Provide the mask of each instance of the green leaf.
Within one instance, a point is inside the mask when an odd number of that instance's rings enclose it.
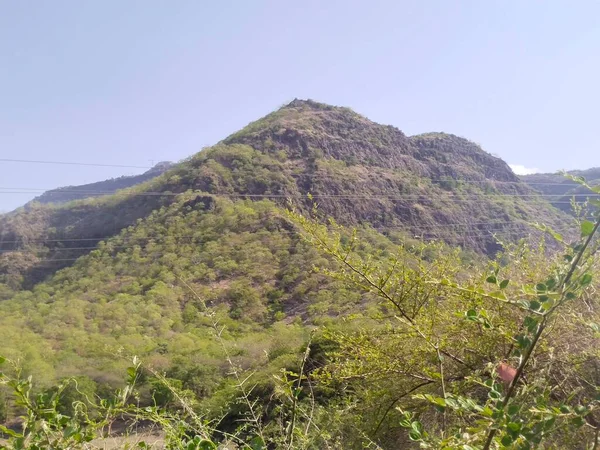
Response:
[[[491,417],[493,414],[493,410],[488,406],[487,406],[482,410],[481,414],[486,417]]]
[[[416,431],[420,434],[422,434],[423,430],[423,428],[422,424],[418,421],[414,421],[411,425],[412,429]]]
[[[445,407],[446,403],[444,399],[440,397],[434,397],[434,402],[440,406]]]
[[[519,409],[519,406],[513,404],[509,406],[507,410],[508,415],[513,416],[518,413]]]
[[[590,284],[592,280],[592,275],[588,273],[584,274],[584,275],[581,280],[581,284],[582,286],[586,286]]]
[[[578,427],[584,426],[586,422],[585,421],[582,417],[578,416],[574,418],[571,421],[572,424]]]
[[[533,295],[537,294],[537,291],[530,285],[527,285],[523,286],[523,292],[528,295]]]
[[[452,398],[446,398],[445,400],[445,404],[449,407],[453,409],[459,409],[460,407],[459,403],[454,399]]]
[[[537,293],[538,292],[546,292],[547,288],[547,286],[543,283],[538,283],[536,286]]]
[[[506,447],[510,446],[512,444],[513,440],[513,438],[509,435],[504,435],[501,440],[501,444]]]
[[[538,323],[538,321],[532,317],[528,316],[524,319],[524,325],[530,333],[534,333],[537,329]]]
[[[507,426],[510,430],[516,432],[520,431],[520,430],[522,426],[520,423],[512,422],[507,425]]]
[[[555,416],[551,416],[547,418],[546,419],[543,424],[544,428],[544,429],[549,430],[552,428],[556,420],[556,418]]]
[[[20,434],[8,428],[3,425],[0,425],[0,432],[9,436],[16,438],[22,437],[22,434]]]
[[[587,220],[581,223],[581,236],[584,237],[590,236],[593,232],[595,226],[593,222]]]
[[[503,280],[500,284],[500,289],[505,289],[509,284],[510,280],[507,279]]]
[[[477,312],[473,309],[471,309],[467,311],[466,314],[467,319],[472,320],[477,317]]]
[[[549,278],[546,282],[545,284],[547,285],[548,289],[553,289],[557,284],[557,280],[554,278]]]
[[[522,349],[525,349],[529,347],[531,343],[531,341],[528,337],[521,335],[520,335],[515,338],[517,342],[518,347]]]
[[[1,356],[0,357],[0,364],[3,364],[6,360],[6,358]]]
[[[490,292],[489,296],[498,299],[503,300],[507,300],[506,294],[504,292],[500,291],[495,291],[491,293]]]
[[[134,367],[128,367],[127,369],[127,373],[129,377],[131,380],[135,379],[137,372],[136,368]]]
[[[415,431],[414,429],[409,432],[409,438],[414,441],[417,441],[421,440],[422,436],[418,431]]]
[[[491,275],[485,280],[489,283],[493,284],[497,284],[497,279],[495,275]]]
[[[559,242],[563,242],[564,240],[564,239],[563,235],[551,229],[547,229],[548,233],[557,241]]]
[[[250,442],[250,448],[253,450],[262,450],[266,448],[265,444],[260,436],[255,436]],[[212,442],[207,440],[203,440],[200,445],[199,450],[215,450],[219,447]]]
[[[501,396],[502,395],[498,392],[494,390],[493,390],[489,392],[488,395],[491,399],[499,399]]]
[[[405,416],[400,420],[399,424],[404,428],[410,428],[411,424],[411,417],[409,416]]]
[[[543,232],[550,234],[553,238],[559,242],[563,242],[563,236],[548,226],[544,224],[533,223],[532,226]]]
[[[540,309],[541,305],[541,303],[537,301],[534,300],[529,303],[529,308],[534,311],[538,311]]]

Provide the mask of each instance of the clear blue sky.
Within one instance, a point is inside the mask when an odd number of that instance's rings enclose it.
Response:
[[[600,166],[598,111],[600,104],[600,3],[595,1],[422,1],[353,1],[349,0],[257,1],[70,0],[22,1],[0,0],[0,158],[54,160],[147,166],[153,161],[182,159],[298,96],[350,107],[376,121],[397,126],[408,134],[430,131],[446,131],[467,137],[511,163],[545,171]],[[94,181],[143,170],[90,167],[36,165],[0,162],[1,188],[48,188]],[[0,194],[0,210],[9,210],[28,200],[32,195]]]

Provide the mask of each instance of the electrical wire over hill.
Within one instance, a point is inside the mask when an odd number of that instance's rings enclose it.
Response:
[[[146,169],[151,169],[152,167],[133,165],[116,164],[106,163],[86,163],[82,162],[62,161],[34,160],[16,159],[4,158],[0,158],[0,162],[20,163],[33,164],[42,164],[65,165],[83,166],[100,167],[127,168]]]
[[[40,259],[36,264],[42,264],[64,262],[84,261],[82,260],[90,255],[82,255],[76,258]],[[523,236],[514,232],[507,232],[489,233],[489,235],[498,239],[505,238],[509,239],[518,238],[523,238]],[[274,251],[285,250],[290,250],[292,243],[287,245],[281,246],[268,247],[268,250]],[[114,259],[125,255],[121,252],[114,255],[103,254],[98,256],[99,259],[108,258]],[[438,241],[443,238],[439,236],[416,236],[419,238],[430,241]],[[147,250],[145,247],[132,245],[133,246],[114,246],[113,248],[133,249],[140,248],[143,250]],[[147,255],[141,255],[142,258],[150,256],[155,257],[162,257],[167,253],[159,252],[154,252]],[[479,234],[469,234],[464,237],[477,237]],[[90,248],[90,250],[95,250],[98,248]]]
[[[135,238],[135,240],[121,242],[118,237],[114,238],[117,242],[105,242],[102,247],[94,246],[60,247],[44,248],[53,252],[98,250],[111,251],[117,249],[127,250],[141,247],[145,248],[150,245],[180,245],[203,244],[204,242],[196,236],[184,236],[182,237],[164,239],[153,237],[141,238]],[[479,237],[488,236],[492,237],[503,236],[525,237],[525,230],[523,230],[523,225],[515,224],[512,226],[506,226],[497,230],[459,230],[450,232],[440,233],[436,231],[423,231],[419,233],[407,233],[412,237],[424,239],[444,239],[449,240],[461,237]],[[8,249],[0,250],[0,254],[14,253],[21,254],[36,254],[40,252],[39,248],[32,249]],[[276,233],[293,236],[299,235],[299,233],[293,230],[280,230]],[[529,232],[541,233],[539,229],[532,228]],[[387,229],[376,229],[380,232],[385,232]],[[281,248],[289,248],[288,244]],[[1,245],[8,242],[0,242]]]
[[[426,196],[421,194],[331,194],[320,194],[317,193],[309,195],[313,198],[318,199],[343,199],[366,200],[427,200]],[[529,201],[540,199],[557,198],[563,198],[568,195],[562,194],[512,194],[490,193],[454,193],[448,192],[444,198],[450,198],[459,201],[472,202],[473,198],[465,198],[463,197],[484,198],[511,198],[530,199]],[[182,195],[187,193],[166,192],[160,191],[128,192],[125,190],[119,192],[105,191],[88,191],[60,189],[59,193],[72,193],[94,195],[102,196],[107,195],[117,195],[121,194],[128,197],[148,196],[152,197],[159,196],[173,197]],[[206,195],[212,195],[216,197],[235,198],[259,198],[274,199],[299,198],[303,199],[307,198],[307,194],[280,194],[276,193],[270,194],[232,193],[203,193]],[[0,188],[0,194],[29,194],[34,193],[33,190],[27,191],[8,190],[13,188]],[[577,194],[577,196],[584,196],[590,198],[600,198],[600,194]],[[569,201],[561,201],[564,203],[572,203]],[[40,189],[39,192],[46,192]]]
[[[579,183],[567,182],[541,182],[511,181],[490,179],[476,180],[469,180],[454,178],[450,176],[445,178],[433,178],[421,177],[424,181],[428,181],[436,183],[441,183],[451,181],[468,184],[493,184],[543,186],[568,186],[579,187]],[[69,161],[41,160],[16,159],[8,158],[0,158],[0,163],[46,164],[79,166],[98,167],[128,168],[143,169],[148,170],[154,168],[150,166],[107,163],[92,163]],[[309,176],[312,178],[320,178],[320,174]],[[48,189],[38,189],[45,191],[56,189],[55,187]]]
[[[533,225],[525,221],[520,222],[512,220],[513,221],[500,221],[468,222],[443,223],[435,224],[405,224],[375,227],[373,229],[380,232],[393,231],[404,231],[430,229],[443,229],[469,227],[501,227],[496,231],[501,231],[508,227],[519,227],[521,228]],[[94,237],[79,238],[75,237],[71,238],[66,237],[62,238],[35,239],[15,240],[3,240],[0,233],[0,245],[5,244],[41,244],[50,243],[95,241],[96,242],[105,241],[109,239],[120,239],[119,235],[106,235]],[[296,231],[284,230],[268,230],[283,233],[296,234]],[[478,229],[477,231],[495,231],[493,230],[482,230]],[[149,237],[143,239],[156,239]],[[256,230],[260,232],[265,230]]]

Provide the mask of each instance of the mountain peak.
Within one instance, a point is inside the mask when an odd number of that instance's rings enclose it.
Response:
[[[296,98],[288,104],[283,107],[283,109],[290,108],[302,109],[325,110],[332,110],[340,107],[336,107],[325,103],[318,102],[311,99],[300,99]]]
[[[338,160],[350,165],[359,164],[367,166],[406,171],[413,176],[432,178],[448,177],[466,180],[491,180],[515,182],[519,181],[504,161],[487,153],[477,144],[466,139],[452,134],[437,132],[420,134],[409,138],[400,130],[394,126],[378,124],[348,108],[334,106],[312,100],[293,99],[289,104],[253,123],[222,141],[226,144],[243,144],[265,153],[285,152],[288,159],[313,158],[315,154],[326,159]]]
[[[169,161],[161,161],[157,163],[146,172],[143,174],[160,174],[166,171],[172,167],[175,164]]]

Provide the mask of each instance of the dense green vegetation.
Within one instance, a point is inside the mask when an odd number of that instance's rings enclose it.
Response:
[[[356,425],[366,426],[365,434],[372,440],[377,433],[393,433],[376,441],[399,444],[403,440],[397,433],[398,424],[406,429],[410,440],[419,443],[421,448],[465,449],[598,448],[600,433],[596,416],[599,405],[597,368],[598,358],[598,308],[592,283],[599,266],[595,255],[600,247],[595,238],[600,222],[581,221],[581,237],[552,258],[548,258],[544,247],[531,248],[524,244],[511,247],[484,271],[471,267],[467,276],[450,257],[438,255],[431,262],[413,261],[402,251],[385,259],[365,259],[353,252],[355,238],[348,242],[317,223],[296,217],[312,242],[339,262],[339,268],[330,275],[375,294],[394,314],[382,335],[371,329],[359,332],[328,334],[337,344],[332,360],[320,373],[330,386],[345,382],[348,395],[357,402]],[[562,237],[553,232],[554,237],[562,242]],[[600,189],[585,186],[597,193]]]
[[[398,448],[417,443],[426,448],[574,448],[597,445],[596,414],[599,317],[592,274],[597,270],[596,224],[581,222],[581,239],[551,259],[544,247],[512,246],[494,262],[466,261],[459,251],[440,245],[396,244],[368,229],[351,233],[332,222],[328,227],[296,213],[285,214],[268,202],[217,200],[206,212],[205,206],[178,216],[175,205],[158,212],[84,258],[29,295],[41,297],[3,302],[3,315],[17,328],[41,327],[30,332],[42,338],[34,345],[46,351],[36,359],[31,353],[5,379],[9,387],[21,386],[21,391],[4,391],[6,419],[26,411],[29,427],[10,443],[57,440],[56,448],[69,448],[106,432],[107,423],[116,420],[153,422],[164,428],[172,448],[213,448],[211,442],[233,440],[249,448]],[[171,244],[190,254],[180,259],[174,254],[155,253],[153,240],[168,235],[166,224],[191,240],[171,239]],[[297,266],[302,270],[287,278],[302,296],[271,294],[283,286],[263,285],[277,269],[287,274]],[[130,381],[117,395],[111,393],[130,363],[124,354],[140,353],[145,366],[128,370]],[[56,357],[64,371],[78,378],[53,389],[49,361]],[[276,246],[266,232],[232,233],[239,227],[259,226],[280,237]],[[195,232],[183,218],[192,216],[201,227],[204,242],[193,242]],[[118,253],[114,249],[125,237],[147,241]],[[252,283],[236,277],[246,264],[261,269],[252,272]],[[76,273],[86,273],[86,299],[72,295],[83,287]],[[20,398],[34,389],[43,391],[31,405]],[[40,383],[35,389],[22,377],[32,372]],[[42,423],[59,434],[41,433]],[[159,229],[159,237],[141,231]],[[236,255],[225,265],[225,254]],[[291,224],[304,238],[291,233]],[[284,257],[272,266],[277,253]],[[42,314],[32,315],[36,304]]]
[[[37,448],[78,448],[107,432],[109,422],[125,426],[153,423],[163,429],[171,448],[213,448],[211,442],[233,441],[248,448],[527,448],[541,443],[548,448],[583,448],[594,443],[599,325],[593,273],[597,270],[594,223],[578,221],[582,240],[567,244],[578,233],[559,235],[531,222],[541,222],[562,232],[576,223],[515,177],[506,164],[465,139],[439,132],[409,137],[393,127],[377,125],[351,111],[312,102],[295,101],[153,179],[112,195],[55,205],[32,204],[0,219],[0,332],[4,338],[1,354],[7,358],[0,396],[0,416],[13,449],[40,439]],[[517,369],[516,381],[497,381]],[[142,362],[130,368],[133,356]]]

